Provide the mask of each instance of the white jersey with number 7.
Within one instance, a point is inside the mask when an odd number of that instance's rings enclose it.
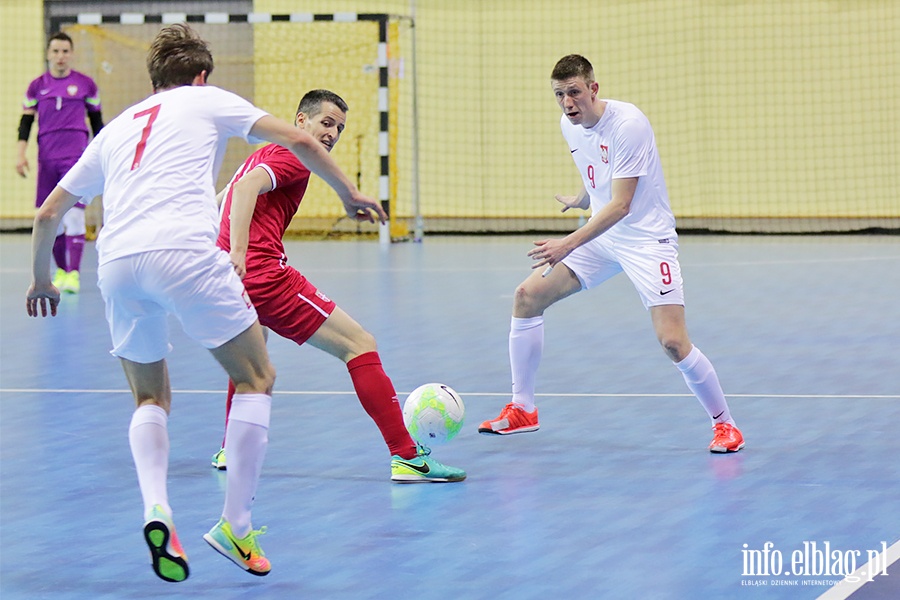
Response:
[[[215,244],[218,228],[218,212],[215,200],[215,183],[228,138],[239,137],[248,141],[249,131],[258,120],[268,114],[237,95],[214,86],[181,86],[158,93],[127,109],[103,128],[59,185],[69,193],[90,199],[103,194],[103,225],[97,243],[99,265],[123,256],[152,250],[206,248]]]

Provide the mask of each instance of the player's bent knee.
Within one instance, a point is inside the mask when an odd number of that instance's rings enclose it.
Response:
[[[536,289],[525,281],[516,288],[514,295],[513,315],[517,317],[526,318],[534,317],[542,315],[545,310],[556,301],[556,297],[548,294],[546,290]]]
[[[530,313],[534,311],[536,302],[533,294],[530,288],[525,283],[521,283],[516,289],[514,293],[514,313],[518,315],[522,313]]]
[[[374,336],[369,332],[364,329],[356,343],[358,351],[358,354],[362,354],[370,352],[377,352],[377,343]]]
[[[337,357],[346,363],[364,354],[377,352],[377,344],[373,335],[364,331],[364,335],[355,337],[351,342],[347,343],[343,350]]]
[[[231,374],[230,376],[235,385],[236,393],[266,393],[271,394],[276,378],[276,372],[274,367],[268,360],[264,363],[251,365],[240,374]]]
[[[680,361],[690,352],[691,346],[690,342],[685,342],[684,340],[675,338],[660,338],[660,343],[663,349],[670,359],[676,362]]]
[[[276,371],[274,366],[269,361],[263,371],[260,384],[267,393],[271,394],[276,378]]]

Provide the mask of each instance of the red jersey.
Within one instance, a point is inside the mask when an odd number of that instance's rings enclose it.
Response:
[[[222,209],[217,245],[226,252],[230,251],[230,217],[232,198],[231,186],[246,173],[257,167],[265,168],[271,180],[272,190],[258,196],[249,231],[249,241],[246,262],[248,272],[255,266],[260,266],[272,260],[282,262],[285,256],[282,238],[297,211],[308,186],[310,171],[286,148],[273,144],[269,144],[250,155],[229,182]]]
[[[287,265],[282,238],[298,208],[307,189],[310,172],[290,151],[272,143],[250,155],[229,183],[223,204],[217,245],[225,251],[230,251],[230,218],[232,199],[232,185],[256,166],[265,169],[271,179],[272,190],[257,197],[257,201],[250,225],[248,251],[246,257],[247,272],[243,283],[257,311],[259,322],[281,336],[302,344],[312,336],[335,309],[335,304],[294,268]]]

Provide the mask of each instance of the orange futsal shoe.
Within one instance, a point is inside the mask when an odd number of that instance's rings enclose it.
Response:
[[[725,423],[718,423],[713,427],[714,433],[714,437],[709,447],[710,452],[719,453],[737,452],[744,447],[744,439],[739,429],[731,424]]]
[[[481,424],[478,429],[479,433],[505,435],[509,434],[535,431],[539,429],[538,414],[538,410],[535,406],[534,412],[527,412],[523,409],[510,401],[502,410],[498,418],[486,421]]]

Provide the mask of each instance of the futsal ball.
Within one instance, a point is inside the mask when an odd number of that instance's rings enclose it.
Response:
[[[465,409],[462,399],[453,389],[446,385],[438,383],[428,383],[417,388],[409,395],[404,404],[403,411],[404,422],[413,438],[423,445],[440,445],[449,441],[458,434],[463,425]]]

